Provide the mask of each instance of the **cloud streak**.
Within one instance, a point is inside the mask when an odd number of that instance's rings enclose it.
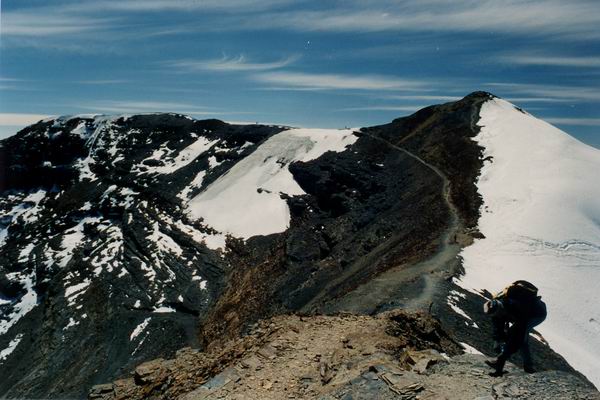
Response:
[[[371,111],[394,112],[415,112],[427,106],[422,105],[390,106],[385,106],[376,106],[354,107],[344,108],[336,110],[342,112],[365,111]]]
[[[263,14],[251,20],[239,22],[236,26],[242,29],[287,29],[301,31],[340,32],[382,32],[389,31],[438,32],[492,32],[512,35],[519,34],[585,39],[600,37],[600,33],[597,28],[600,24],[600,16],[597,3],[583,0],[568,2],[556,0],[537,1],[503,0],[464,0],[451,2],[440,0],[434,0],[415,2],[397,2],[380,0],[365,2],[355,2],[350,6],[314,11],[301,11]]]
[[[37,122],[49,116],[46,114],[16,113],[0,113],[0,126],[24,126],[32,124]]]
[[[549,85],[526,84],[512,83],[505,83],[494,82],[484,84],[498,89],[505,93],[504,97],[510,97],[515,94],[531,99],[536,98],[540,101],[540,99],[553,99],[545,101],[554,101],[558,100],[578,102],[600,102],[600,92],[594,87],[571,86]]]
[[[224,56],[223,58],[214,60],[184,60],[165,63],[171,67],[190,72],[203,70],[224,72],[239,71],[263,71],[283,68],[291,64],[299,59],[298,55],[292,56],[273,62],[254,62],[249,60],[243,54],[233,58]]]
[[[87,1],[47,7],[28,8],[22,11],[4,10],[2,31],[4,35],[38,36],[45,35],[62,35],[71,33],[96,31],[117,24],[109,18],[128,19],[141,12],[192,14],[201,18],[210,15],[210,24],[194,24],[196,31],[208,30],[251,31],[271,29],[306,32],[470,32],[499,33],[513,36],[525,34],[541,37],[586,40],[592,38],[600,38],[600,14],[597,2],[586,0],[574,0],[567,2],[560,0],[458,0],[450,2],[443,0],[428,0],[416,2],[382,0],[335,2],[320,4],[306,0],[300,8],[293,0],[112,0],[108,1]]]
[[[571,118],[551,117],[546,118],[542,118],[546,121],[550,123],[559,125],[576,126],[600,126],[600,118]]]
[[[53,36],[62,36],[80,33],[93,32],[115,28],[116,19],[112,18],[106,18],[90,16],[76,15],[69,15],[44,8],[21,11],[7,11],[3,10],[1,32],[3,37],[40,37],[45,38]]]
[[[536,56],[530,55],[508,55],[506,56],[497,57],[499,61],[510,64],[542,66],[567,67],[598,68],[600,67],[600,57],[568,57],[562,56],[540,55]]]
[[[216,115],[220,113],[213,109],[188,103],[152,101],[126,101],[113,100],[109,101],[102,101],[95,103],[84,105],[78,105],[78,107],[96,112],[113,113],[119,114],[123,113],[127,114],[157,112],[168,112],[198,115]]]
[[[103,11],[136,12],[163,12],[167,11],[180,12],[200,11],[221,12],[257,12],[280,7],[291,4],[295,0],[118,0],[100,1],[86,1],[79,3],[66,6],[67,9],[73,12],[85,12],[89,13]]]
[[[318,74],[295,72],[270,72],[266,73],[255,74],[253,77],[256,81],[275,85],[302,88],[319,89],[338,90],[410,90],[419,89],[424,90],[428,84],[426,82],[415,80],[402,79],[390,76],[372,75],[328,74]]]

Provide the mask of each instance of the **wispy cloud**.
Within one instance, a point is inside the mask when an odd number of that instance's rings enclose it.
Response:
[[[505,98],[506,100],[514,103],[560,103],[571,102],[574,100],[570,98],[562,98],[540,97],[516,97],[510,96]]]
[[[0,113],[0,126],[25,126],[39,121],[43,119],[48,117],[48,115],[42,114],[18,113]]]
[[[224,56],[220,59],[206,60],[183,60],[164,63],[169,66],[185,71],[194,71],[205,70],[225,72],[230,71],[261,71],[277,69],[285,67],[300,59],[298,55],[290,56],[280,60],[269,62],[255,62],[250,60],[243,54],[236,57],[228,57]]]
[[[184,12],[195,11],[204,11],[257,12],[280,7],[293,3],[295,0],[107,0],[101,2],[93,1],[86,1],[75,4],[68,5],[67,8],[72,11],[89,12],[106,11],[106,10],[126,12],[153,12],[176,11]]]
[[[354,107],[344,108],[336,110],[337,111],[345,112],[360,111],[371,111],[394,112],[414,112],[427,106],[424,105],[413,105],[391,106],[387,106],[384,105],[380,106],[376,106]]]
[[[254,79],[260,82],[291,87],[309,88],[338,90],[342,89],[353,90],[409,90],[419,88],[423,90],[428,84],[422,81],[403,79],[391,76],[371,75],[329,74],[316,74],[296,72],[268,72],[254,75]]]
[[[600,68],[600,57],[569,57],[563,56],[537,55],[529,55],[517,54],[515,55],[507,55],[498,57],[498,60],[505,63],[523,65],[531,65],[548,66],[565,67]]]
[[[436,95],[390,95],[383,98],[394,100],[413,100],[434,101],[454,101],[459,100],[463,97],[460,96]]]
[[[131,81],[120,79],[98,79],[96,80],[85,80],[75,81],[75,83],[77,83],[87,85],[102,85],[123,84],[128,83]]]
[[[187,103],[152,101],[100,101],[95,103],[84,105],[76,105],[78,107],[96,112],[111,113],[124,113],[128,114],[135,113],[162,112],[170,112],[197,115],[215,115],[220,114],[218,111],[210,108]]]
[[[3,37],[46,37],[63,35],[69,35],[87,32],[93,32],[110,28],[116,20],[112,18],[105,18],[93,16],[76,15],[72,15],[56,12],[55,10],[44,8],[38,9],[31,9],[24,11],[9,11],[3,10],[1,32]]]
[[[572,118],[552,117],[544,118],[544,120],[550,123],[559,125],[576,126],[600,126],[600,118]]]
[[[461,0],[449,2],[444,0],[433,0],[414,2],[403,2],[383,0],[373,0],[366,2],[351,2],[342,7],[333,8],[309,11],[299,11],[273,14],[265,13],[250,21],[240,21],[237,27],[247,29],[275,28],[305,31],[358,32],[408,31],[425,32],[492,32],[496,33],[577,38],[599,38],[600,34],[597,28],[600,24],[600,15],[597,2],[582,0],[566,2],[557,0],[532,0],[528,1],[512,0]]]
[[[587,39],[600,37],[600,15],[598,2],[585,0],[572,0],[568,2],[560,0],[458,0],[450,2],[445,0],[430,0],[415,2],[383,0],[332,2],[323,4],[307,2],[298,8],[296,0],[111,0],[106,1],[88,1],[5,12],[2,29],[3,34],[36,35],[52,35],[96,30],[111,22],[106,17],[128,18],[140,12],[163,13],[167,12],[196,13],[201,18],[208,12],[213,13],[210,24],[195,24],[195,31],[214,30],[216,26],[223,30],[254,30],[275,29],[300,31],[343,32],[383,32],[388,31],[409,32],[477,32],[543,36],[555,38]]]
[[[484,85],[496,88],[504,93],[504,97],[510,97],[515,94],[529,98],[537,98],[558,99],[579,102],[596,102],[600,101],[600,92],[594,87],[572,86],[548,85],[511,83],[491,82]]]

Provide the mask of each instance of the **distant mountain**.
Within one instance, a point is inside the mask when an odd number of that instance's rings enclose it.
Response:
[[[9,397],[84,397],[90,387],[126,375],[144,360],[171,356],[182,346],[207,348],[222,340],[242,336],[257,319],[288,312],[316,313],[346,311],[370,313],[396,308],[429,309],[462,340],[490,354],[486,318],[480,314],[481,296],[465,289],[483,266],[474,256],[482,245],[496,240],[486,222],[485,210],[492,205],[482,184],[490,165],[485,135],[488,129],[486,110],[498,106],[502,115],[524,114],[487,93],[477,92],[457,102],[429,107],[385,125],[357,130],[298,129],[281,126],[233,125],[217,120],[198,121],[182,115],[78,116],[41,121],[0,142],[0,336],[0,394]],[[571,371],[566,361],[539,343],[534,345],[549,367]],[[505,274],[479,284],[492,290],[509,282],[514,275]],[[466,280],[458,286],[455,279],[461,270],[459,252],[465,260]],[[554,295],[541,277],[526,275],[539,284],[542,294]],[[524,157],[537,155],[529,142],[523,139]],[[585,171],[568,169],[564,174],[577,176]],[[548,328],[559,326],[549,320]],[[527,172],[526,161],[519,168]]]

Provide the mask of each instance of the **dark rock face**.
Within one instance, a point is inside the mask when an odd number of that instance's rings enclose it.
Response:
[[[174,352],[183,346],[197,344],[197,325],[223,290],[227,262],[220,253],[209,249],[194,237],[206,229],[200,222],[191,222],[182,213],[182,199],[176,197],[200,171],[205,171],[207,185],[270,136],[282,130],[278,127],[234,126],[216,120],[196,121],[180,115],[163,114],[114,119],[104,118],[74,118],[38,123],[1,142],[0,161],[4,173],[0,174],[2,247],[0,253],[0,348],[5,349],[18,338],[17,347],[1,361],[0,393],[10,397],[83,397],[92,384],[109,380],[131,369],[141,361]],[[170,154],[176,155],[199,139],[217,143],[219,164],[209,168],[209,157],[215,157],[216,148],[207,151],[180,168],[156,174],[152,168],[168,167]],[[161,149],[160,157],[151,158]]]

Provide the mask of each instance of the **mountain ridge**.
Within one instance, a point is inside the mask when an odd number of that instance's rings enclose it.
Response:
[[[38,123],[1,142],[0,154],[2,198],[0,285],[2,328],[10,324],[0,337],[0,348],[12,348],[1,363],[9,372],[0,389],[5,396],[82,397],[91,385],[110,381],[133,370],[141,361],[172,355],[183,346],[206,347],[245,334],[253,322],[286,312],[333,313],[331,307],[366,283],[398,266],[410,267],[430,260],[447,240],[457,250],[481,236],[476,227],[482,202],[475,183],[483,164],[482,149],[473,139],[480,131],[476,123],[481,105],[493,96],[479,91],[457,102],[428,107],[408,117],[353,133],[353,143],[303,159],[328,136],[313,137],[300,129],[293,132],[301,136],[300,157],[283,155],[252,161],[246,171],[268,166],[266,177],[295,183],[294,190],[274,196],[268,185],[254,185],[256,199],[280,198],[289,210],[289,225],[285,231],[242,239],[210,225],[210,221],[190,218],[188,203],[221,180],[237,176],[230,171],[275,136],[292,130],[284,126],[232,125],[216,120],[196,121],[177,114],[62,119]],[[375,311],[398,308],[421,295],[429,284],[432,289],[428,304],[418,304],[432,312],[461,339],[491,354],[484,334],[474,340],[471,324],[455,310],[465,309],[484,329],[487,323],[478,308],[482,298],[452,283],[461,266],[453,259],[437,260],[435,272],[400,278],[398,291],[376,300]],[[440,170],[448,179],[451,199],[460,219],[460,230],[445,238],[453,214],[445,198],[444,179],[413,155]],[[553,368],[574,372],[563,359],[537,342],[534,346]],[[451,290],[461,294],[450,306],[447,299]],[[385,144],[382,140],[405,149],[407,154]],[[349,135],[341,131],[331,131],[329,135]]]

